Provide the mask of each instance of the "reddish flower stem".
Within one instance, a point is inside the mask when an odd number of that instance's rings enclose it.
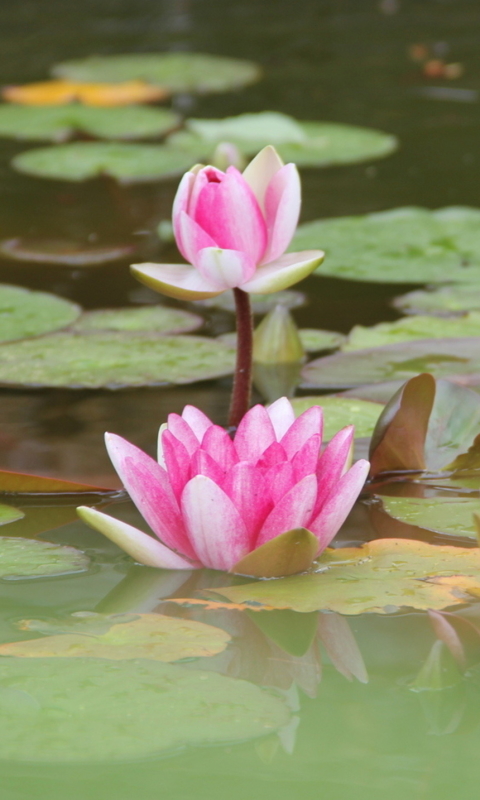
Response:
[[[234,293],[236,308],[237,330],[237,345],[235,373],[229,415],[229,426],[234,428],[238,427],[239,423],[250,407],[252,380],[253,332],[253,319],[250,302],[249,294],[236,287]]]

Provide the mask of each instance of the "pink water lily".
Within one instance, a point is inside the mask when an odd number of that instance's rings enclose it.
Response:
[[[242,173],[232,165],[224,172],[212,166],[197,166],[183,176],[173,204],[173,227],[178,248],[189,264],[156,264],[148,263],[132,265],[132,271],[139,280],[162,293],[178,299],[191,300],[210,298],[232,288],[239,288],[248,293],[269,293],[285,289],[309,275],[323,260],[324,252],[316,250],[285,254],[297,226],[301,203],[300,180],[294,163],[284,165],[273,146],[268,146],[258,154]]]
[[[354,426],[341,429],[322,452],[322,410],[318,405],[309,409],[296,419],[290,402],[282,397],[269,407],[255,406],[243,417],[233,440],[224,429],[214,424],[197,408],[188,405],[181,415],[171,414],[160,430],[158,462],[119,436],[107,433],[106,442],[110,457],[132,500],[158,538],[154,538],[124,522],[87,507],[78,509],[83,520],[115,542],[141,564],[169,569],[190,569],[202,566],[235,572],[238,564],[248,555],[287,532],[304,528],[313,543],[311,561],[329,545],[347,516],[361,490],[368,473],[369,463],[362,459],[349,468]]]

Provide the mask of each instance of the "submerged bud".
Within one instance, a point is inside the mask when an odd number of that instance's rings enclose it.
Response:
[[[265,317],[257,328],[254,334],[254,344],[253,359],[255,363],[268,364],[278,364],[297,363],[302,361],[305,355],[304,349],[295,323],[288,309],[281,305],[277,305]]]

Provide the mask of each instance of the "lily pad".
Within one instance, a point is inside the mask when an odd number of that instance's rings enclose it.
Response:
[[[324,440],[329,441],[341,428],[351,425],[355,425],[355,437],[360,438],[371,436],[379,416],[384,408],[381,404],[353,398],[325,396],[298,397],[290,401],[297,417],[312,406],[319,405],[324,409]]]
[[[23,518],[25,516],[24,512],[19,509],[13,507],[5,504],[0,504],[0,526],[16,521]]]
[[[152,334],[130,334],[123,332],[103,332],[84,334],[67,332],[11,344],[0,349],[0,384],[7,386],[82,388],[103,388],[114,389],[129,386],[147,386],[173,384],[181,384],[223,376],[232,373],[234,364],[234,351],[213,339],[189,336],[170,337]]]
[[[302,167],[324,167],[339,164],[355,163],[387,156],[397,148],[398,143],[396,137],[377,130],[335,123],[298,121],[286,115],[269,111],[252,114],[245,114],[220,120],[204,119],[189,119],[186,124],[186,130],[169,136],[169,142],[180,149],[190,152],[194,160],[209,160],[217,144],[226,140],[230,141],[246,154],[253,155],[269,144],[274,144],[285,162],[293,162]]]
[[[81,313],[81,309],[78,305],[49,293],[34,291],[11,285],[0,284],[0,342],[7,342],[39,336],[67,327],[77,320]]]
[[[32,474],[4,470],[0,470],[0,492],[4,493],[23,494],[71,494],[94,493],[103,493],[115,491],[115,489],[86,484],[49,477]],[[72,514],[73,520],[77,514]]]
[[[144,659],[166,662],[176,661],[181,659],[211,656],[223,652],[230,640],[230,635],[223,630],[200,622],[155,614],[131,614],[107,615],[93,614],[84,618],[67,620],[63,626],[59,620],[56,625],[62,632],[40,638],[14,642],[0,645],[0,656],[12,656],[34,658],[60,657],[65,658],[102,658],[111,660]],[[31,629],[29,625],[23,624],[23,629]],[[40,630],[38,622],[33,629]],[[105,630],[98,630],[100,624]]]
[[[204,321],[201,317],[179,309],[158,305],[141,307],[98,310],[84,313],[75,325],[75,330],[82,332],[97,331],[153,332],[158,333],[180,333],[192,331],[202,326]]]
[[[445,286],[434,290],[419,290],[407,293],[394,299],[393,304],[398,310],[408,314],[430,314],[442,317],[463,314],[470,310],[480,311],[480,282],[478,286],[462,285]]]
[[[430,498],[416,497],[395,497],[381,496],[381,500],[385,512],[395,519],[405,523],[442,534],[477,539],[477,534],[473,514],[480,513],[480,497],[475,498],[457,497],[434,497]]]
[[[265,314],[280,304],[290,309],[300,307],[306,304],[306,297],[304,293],[294,290],[283,290],[270,295],[251,294],[250,299],[253,313],[258,315]],[[210,308],[216,308],[234,313],[235,311],[235,303],[234,296],[232,291],[226,291],[221,294],[213,298],[193,302],[194,306]]]
[[[385,283],[417,283],[480,280],[480,209],[464,207],[450,207],[432,211],[422,208],[406,207],[360,216],[353,216],[313,221],[299,227],[290,247],[292,251],[320,248],[326,251],[327,257],[315,273],[344,279]]]
[[[305,366],[302,371],[303,387],[308,388],[349,388],[365,384],[398,380],[407,380],[419,373],[428,372],[437,377],[462,376],[462,382],[477,385],[480,380],[480,359],[479,339],[474,337],[460,338],[426,339],[355,351],[350,353],[339,353],[314,360]]]
[[[404,607],[423,609],[439,609],[468,602],[469,592],[480,592],[480,549],[430,545],[424,542],[404,539],[377,539],[357,548],[327,549],[317,563],[322,571],[312,574],[209,590],[228,598],[233,603],[259,604],[277,608],[289,608],[299,612],[311,612],[317,610],[329,610],[350,616],[367,612],[390,613]]]
[[[339,348],[345,338],[343,335],[335,332],[318,329],[299,329],[298,333],[303,349],[307,352],[318,352],[324,350],[331,350]],[[229,332],[216,338],[234,348],[237,340],[236,332]]]
[[[72,547],[62,546],[43,541],[38,541],[16,537],[0,537],[0,579],[42,578],[82,572],[88,568],[89,560],[84,553]]]
[[[70,268],[76,268],[95,267],[133,257],[136,248],[131,245],[92,245],[66,240],[56,240],[27,238],[23,237],[0,241],[0,257],[10,260],[30,263],[47,264]]]
[[[40,140],[56,142],[64,142],[81,133],[103,139],[139,139],[159,137],[179,126],[180,117],[171,110],[138,106],[128,106],[113,108],[91,107],[73,103],[69,105],[56,106],[0,105],[0,136],[22,140]]]
[[[381,323],[371,327],[355,326],[350,333],[346,342],[341,349],[345,352],[394,344],[398,342],[435,338],[454,338],[480,336],[480,312],[473,312],[460,317],[446,318],[440,318],[433,316],[416,316],[404,318],[394,322]]]
[[[258,80],[261,76],[260,67],[253,62],[207,54],[176,52],[172,53],[152,53],[91,56],[84,59],[66,61],[55,65],[50,72],[54,77],[75,81],[116,83],[136,79],[164,87],[173,92],[195,92],[199,93],[222,92],[243,87]]]
[[[134,104],[152,102],[166,99],[170,94],[168,90],[150,85],[140,80],[135,80],[112,84],[106,83],[81,83],[72,81],[54,80],[50,80],[14,86],[5,86],[1,92],[2,97],[9,102],[30,106],[42,107],[64,105],[74,103],[82,103],[87,106],[100,107],[130,106]]]
[[[242,741],[264,736],[276,731],[289,721],[290,714],[284,700],[260,689],[251,683],[210,672],[140,659],[115,663],[102,659],[24,659],[11,657],[0,660],[0,705],[3,723],[0,734],[0,756],[1,760],[48,762],[103,762],[142,758],[192,745],[207,745]]]
[[[107,175],[124,184],[157,181],[172,178],[182,174],[192,166],[192,157],[187,153],[162,145],[155,145],[101,142],[79,142],[64,145],[29,150],[19,154],[12,160],[12,166],[20,172],[43,178],[78,182]]]

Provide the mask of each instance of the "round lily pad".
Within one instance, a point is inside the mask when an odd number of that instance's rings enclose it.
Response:
[[[202,326],[204,320],[197,315],[178,309],[157,305],[134,308],[126,308],[99,310],[84,313],[75,325],[75,330],[82,332],[97,331],[109,331],[171,333],[180,333],[192,331]]]
[[[2,536],[0,540],[0,579],[40,578],[82,572],[88,568],[89,560],[85,554],[74,548],[37,540]]]
[[[250,297],[253,313],[258,315],[267,313],[278,305],[282,305],[289,309],[303,306],[306,302],[306,296],[301,292],[294,290],[284,290],[269,295],[251,294]],[[204,300],[194,301],[193,305],[200,307],[215,308],[235,313],[235,303],[234,296],[232,291],[226,291],[215,297]]]
[[[82,82],[104,82],[109,83],[122,82],[137,79],[164,87],[173,92],[195,92],[199,93],[222,92],[243,87],[259,79],[261,75],[260,66],[250,61],[197,53],[175,52],[173,53],[154,53],[95,56],[56,64],[51,71],[53,77]]]
[[[354,163],[387,156],[397,148],[397,141],[395,137],[377,130],[327,122],[303,122],[275,112],[262,112],[255,114],[245,114],[221,120],[193,119],[186,123],[186,130],[172,135],[168,140],[172,145],[190,152],[194,160],[209,160],[217,144],[227,140],[237,145],[242,152],[252,156],[268,144],[274,144],[284,161],[294,162],[301,167],[323,167],[339,164]]]
[[[0,241],[0,257],[12,260],[29,263],[48,264],[70,268],[77,268],[94,267],[132,257],[136,249],[131,245],[92,245],[66,240],[56,240],[28,238],[16,238]]]
[[[72,324],[81,315],[81,307],[64,299],[48,293],[29,290],[14,286],[0,284],[0,342],[5,342],[39,336],[64,328]]]
[[[368,437],[372,434],[379,416],[384,408],[382,404],[359,399],[330,396],[318,396],[314,397],[302,397],[291,400],[292,405],[297,416],[313,406],[318,405],[324,409],[324,439],[328,441],[341,429],[349,425],[355,425],[355,436],[359,438]]]
[[[116,332],[105,332],[78,334],[74,332],[66,332],[10,344],[0,349],[0,383],[6,386],[84,388],[102,388],[113,389],[131,386],[181,384],[223,376],[232,373],[234,364],[234,351],[216,340],[190,336],[178,336],[170,337],[152,334]]]
[[[292,251],[321,248],[327,255],[323,264],[316,270],[315,274],[347,279],[388,283],[417,283],[480,280],[480,209],[455,207],[431,211],[421,208],[407,207],[367,215],[318,220],[299,227],[290,247]]]
[[[166,109],[131,106],[106,108],[85,106],[74,103],[61,106],[42,106],[0,105],[0,137],[7,137],[22,140],[44,140],[56,142],[62,142],[72,138],[77,134],[81,133],[100,138],[111,139],[136,139],[160,137],[178,126],[180,119],[178,115]]]
[[[274,732],[288,722],[290,714],[284,700],[260,689],[252,683],[220,675],[214,672],[188,669],[179,665],[165,664],[140,659],[120,662],[97,659],[25,659],[11,657],[0,659],[0,705],[3,723],[0,734],[0,760],[54,762],[105,762],[147,757],[192,745],[223,744],[262,737]]]
[[[404,313],[409,314],[428,314],[440,316],[448,316],[462,314],[470,310],[480,311],[480,281],[477,286],[473,285],[457,285],[441,287],[433,291],[419,290],[405,294],[394,299],[393,306]]]
[[[435,377],[464,376],[462,382],[474,385],[479,384],[480,362],[479,338],[474,337],[468,338],[426,339],[345,353],[338,353],[315,360],[306,365],[302,371],[303,386],[307,387],[324,388],[347,388],[372,383],[390,382],[396,380],[405,381],[422,372],[431,372]]]
[[[162,145],[147,145],[123,143],[95,142],[79,142],[64,145],[29,150],[19,154],[12,160],[12,166],[20,172],[43,178],[72,181],[83,181],[104,175],[108,175],[125,184],[163,180],[181,175],[193,165],[192,158],[188,153]]]
[[[465,537],[476,539],[477,534],[473,516],[474,513],[480,514],[480,497],[473,498],[459,497],[433,497],[429,498],[415,497],[394,497],[382,496],[381,499],[384,510],[392,517],[405,523],[445,535]]]
[[[460,317],[448,319],[431,316],[416,316],[404,318],[394,322],[381,323],[371,327],[355,326],[350,333],[346,342],[342,346],[343,352],[376,347],[407,341],[435,338],[454,338],[480,336],[480,312],[474,312]]]

